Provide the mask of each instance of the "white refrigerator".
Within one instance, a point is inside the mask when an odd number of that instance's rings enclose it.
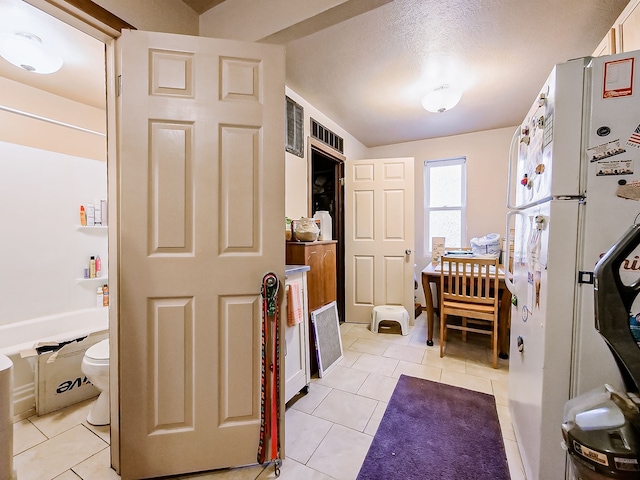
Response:
[[[640,210],[640,74],[640,51],[606,57],[577,59],[555,66],[513,139],[509,173],[507,240],[513,244],[513,253],[505,258],[514,265],[512,281],[507,283],[514,296],[511,318],[509,372],[509,403],[513,426],[528,480],[553,480],[572,478],[562,446],[561,425],[564,405],[569,399],[606,383],[624,391],[624,384],[612,354],[594,326],[593,269],[598,260],[633,223]],[[640,252],[635,252],[625,263],[629,276],[640,274]]]

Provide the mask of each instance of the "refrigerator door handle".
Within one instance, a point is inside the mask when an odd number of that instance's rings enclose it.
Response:
[[[516,164],[518,159],[518,154],[517,149],[514,155],[515,145],[519,145],[518,141],[520,134],[521,130],[521,126],[518,126],[513,135],[512,138],[509,151],[508,167],[507,192],[507,209],[513,209],[517,208],[513,203],[512,197],[513,187],[514,185],[512,175],[514,175],[517,170]]]
[[[511,245],[513,240],[511,237],[511,232],[510,223],[513,216],[520,215],[526,218],[523,212],[518,210],[512,210],[506,213],[506,226],[505,247],[503,267],[505,270],[505,285],[512,294],[515,294],[515,286],[512,279],[513,279],[512,273],[509,269],[512,260],[511,257]]]

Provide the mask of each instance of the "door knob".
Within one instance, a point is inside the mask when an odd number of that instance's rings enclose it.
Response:
[[[412,252],[411,249],[406,249],[405,252],[406,255],[411,255]]]

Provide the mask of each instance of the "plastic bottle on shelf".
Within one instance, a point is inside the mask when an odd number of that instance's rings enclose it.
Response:
[[[96,201],[94,204],[94,225],[98,226],[102,225],[102,216],[101,205],[100,201]]]
[[[101,260],[98,254],[95,257],[95,276],[97,277],[101,277],[102,273],[101,264]]]
[[[87,226],[94,226],[95,224],[95,208],[94,204],[90,203],[88,203],[86,208]]]
[[[318,210],[314,215],[314,219],[320,219],[320,233],[319,240],[332,240],[332,220],[330,215],[328,211],[324,211]]]
[[[93,256],[90,257],[89,268],[89,277],[91,278],[95,278],[96,276],[96,264],[95,257]]]
[[[98,287],[96,293],[96,306],[98,307],[102,307],[103,305],[104,300],[103,297],[103,289],[102,287]]]
[[[103,301],[102,306],[106,307],[107,306],[109,305],[109,292],[108,285],[106,284],[104,284],[102,288],[102,299]]]
[[[86,226],[87,224],[86,212],[84,206],[81,205],[80,208],[80,225],[82,226]]]

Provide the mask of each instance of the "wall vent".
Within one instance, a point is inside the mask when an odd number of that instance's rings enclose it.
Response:
[[[312,137],[329,146],[333,148],[342,154],[344,154],[344,142],[343,138],[337,135],[322,125],[312,118],[311,119],[311,137]]]
[[[303,128],[304,124],[304,112],[303,107],[291,99],[287,95],[286,100],[286,151],[300,157],[304,157],[304,132]]]

